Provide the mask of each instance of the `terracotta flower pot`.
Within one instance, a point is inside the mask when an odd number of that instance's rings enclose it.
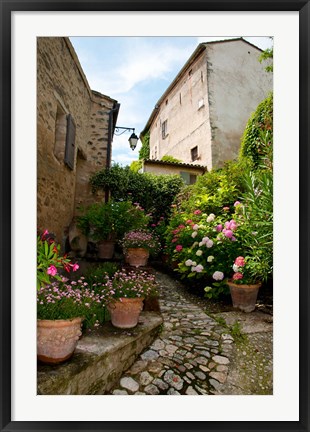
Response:
[[[126,260],[128,264],[135,267],[146,266],[148,262],[149,255],[149,251],[147,249],[141,248],[128,248],[126,254]]]
[[[75,318],[70,320],[37,320],[37,358],[41,361],[48,364],[55,364],[60,363],[70,358],[73,354],[79,339],[82,334],[81,330],[82,318]]]
[[[97,247],[98,245],[98,255],[97,253],[98,258],[103,259],[112,259],[114,254],[115,248],[115,241],[113,240],[106,240],[104,241],[98,242]]]
[[[245,312],[251,312],[255,309],[258,292],[260,287],[261,287],[261,283],[248,285],[244,284],[237,284],[231,281],[228,282],[232,299],[233,307],[241,310]]]
[[[135,327],[138,323],[140,313],[143,307],[143,298],[121,298],[110,303],[107,307],[110,314],[111,318],[112,325],[118,328],[131,328]]]

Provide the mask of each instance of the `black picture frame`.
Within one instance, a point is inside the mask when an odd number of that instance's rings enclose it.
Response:
[[[1,168],[0,189],[1,193],[0,210],[1,217],[0,234],[1,243],[0,254],[0,269],[1,287],[0,294],[1,322],[0,345],[1,355],[0,362],[0,421],[1,431],[107,431],[159,431],[164,432],[169,430],[186,431],[230,431],[234,430],[261,431],[310,431],[309,422],[309,303],[309,250],[308,246],[309,230],[309,154],[309,53],[309,34],[310,14],[309,1],[295,0],[240,0],[236,1],[220,0],[198,0],[188,1],[180,0],[156,1],[131,0],[68,1],[22,0],[18,1],[0,0],[1,38],[1,128],[0,158]],[[147,9],[158,11],[298,11],[300,28],[299,57],[300,82],[299,149],[300,153],[299,166],[300,199],[299,218],[300,227],[299,238],[300,249],[299,254],[299,292],[300,296],[299,311],[300,338],[299,387],[299,421],[290,421],[216,422],[138,422],[101,422],[75,421],[35,422],[11,421],[11,291],[11,201],[11,13],[17,11],[141,11]]]

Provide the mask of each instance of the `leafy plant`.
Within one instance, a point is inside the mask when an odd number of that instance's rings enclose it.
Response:
[[[161,159],[161,161],[168,162],[177,163],[181,163],[182,161],[170,155],[164,155]]]
[[[82,209],[83,214],[77,218],[77,223],[83,234],[87,235],[91,240],[96,241],[112,239],[118,239],[122,238],[126,231],[138,228],[144,228],[148,225],[150,218],[136,202],[136,206],[130,202],[132,201],[112,201],[112,200],[106,203],[95,203],[86,208]]]
[[[79,266],[77,263],[71,263],[71,259],[67,258],[66,255],[62,256],[60,252],[60,245],[55,242],[54,236],[46,230],[42,233],[38,232],[37,237],[37,289],[56,280],[61,281],[62,277],[58,272],[64,270],[67,272],[78,270]]]
[[[106,278],[106,276],[111,277],[119,270],[119,266],[116,263],[112,262],[106,262],[98,264],[92,266],[87,269],[84,275],[85,279],[89,286],[93,287],[93,288],[96,292],[97,290],[94,285],[100,283],[99,284],[104,282]]]
[[[273,135],[273,92],[268,97],[260,103],[255,111],[250,118],[246,126],[241,143],[240,157],[245,158],[254,170],[256,170],[260,168],[262,164],[266,165],[266,159],[272,163],[272,157]]]
[[[100,294],[89,288],[83,277],[76,281],[69,281],[65,277],[60,281],[56,281],[49,285],[40,288],[37,293],[37,318],[47,320],[70,319],[82,316],[84,328],[88,328],[97,325],[104,321],[105,317],[105,313],[106,297],[104,293],[100,291]]]
[[[115,273],[113,277],[108,279],[102,289],[102,293],[107,302],[112,301],[116,299],[123,298],[152,297],[157,295],[157,284],[155,280],[155,276],[151,274],[144,271],[126,271],[124,268],[120,271]]]
[[[150,139],[150,132],[148,131],[142,138],[142,144],[141,148],[139,152],[139,158],[140,160],[145,159],[149,159],[150,155],[150,147],[149,143]]]
[[[146,213],[152,215],[153,220],[158,220],[161,216],[167,217],[169,216],[172,204],[176,196],[184,185],[183,180],[177,175],[157,175],[146,173],[133,172],[129,167],[122,167],[115,163],[109,170],[106,169],[99,171],[92,176],[90,180],[93,192],[95,192],[100,189],[104,190],[109,188],[113,201],[126,201],[129,197],[133,203],[139,203],[140,207],[144,209]]]
[[[143,230],[134,230],[126,233],[121,243],[125,253],[128,248],[143,248],[149,251],[150,254],[155,255],[159,252],[160,248],[160,244],[157,238],[150,232]]]

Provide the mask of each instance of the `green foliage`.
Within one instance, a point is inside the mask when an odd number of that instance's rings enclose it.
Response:
[[[37,289],[53,282],[54,281],[61,281],[63,277],[57,272],[64,270],[69,273],[71,270],[75,271],[79,268],[78,264],[72,264],[70,259],[65,256],[62,256],[60,252],[60,245],[56,243],[52,234],[51,234],[46,230],[42,233],[38,232],[37,237]]]
[[[273,72],[273,47],[265,50],[261,55],[259,59],[260,62],[262,63],[262,62],[267,60],[271,60],[270,64],[268,64],[265,68],[266,71],[269,72]]]
[[[185,187],[177,197],[176,201],[181,211],[191,212],[198,209],[206,213],[213,213],[217,214],[223,207],[227,207],[234,212],[233,203],[239,199],[244,189],[242,177],[242,173],[244,169],[244,163],[239,161],[226,163],[223,168],[210,171],[197,178],[197,182],[193,185]]]
[[[179,163],[183,162],[181,160],[177,159],[170,155],[164,155],[161,159],[161,161],[170,162]]]
[[[93,265],[87,269],[84,276],[85,276],[85,281],[91,286],[95,285],[93,284],[103,283],[105,282],[105,278],[106,276],[111,277],[119,270],[119,268],[117,264],[113,262],[106,262],[94,265]],[[95,291],[97,290],[93,287]]]
[[[95,241],[121,239],[127,231],[140,228],[145,228],[148,224],[150,219],[138,205],[134,205],[129,201],[114,201],[112,200],[106,203],[95,203],[86,208],[81,208],[83,214],[77,218],[77,224],[83,233],[88,236],[91,240]]]
[[[88,328],[98,325],[105,320],[105,308],[106,302],[103,296],[91,289],[85,285],[84,278],[80,278],[80,281],[62,282],[55,282],[51,285],[43,286],[37,293],[37,319],[49,320],[70,319],[79,317],[83,318],[83,327]]]
[[[248,259],[251,263],[251,272],[253,280],[258,279],[265,281],[272,276],[273,268],[273,175],[271,170],[263,170],[255,172],[248,171],[244,173],[246,190],[243,196],[243,212],[240,216],[242,222],[243,240],[243,244],[247,254]]]
[[[140,160],[145,159],[149,159],[150,157],[150,143],[149,145],[150,137],[150,132],[148,131],[144,136],[142,139],[142,146],[139,152],[139,158]]]
[[[254,170],[258,169],[263,165],[267,164],[272,165],[273,130],[273,95],[271,92],[268,97],[260,103],[255,111],[250,118],[246,126],[242,139],[241,144],[240,157],[247,160],[248,162]]]
[[[132,161],[130,165],[130,170],[137,173],[142,169],[142,165],[143,161],[142,160],[138,160],[136,161]]]
[[[133,203],[138,203],[148,214],[151,213],[154,220],[159,220],[160,216],[167,217],[170,213],[170,209],[175,197],[184,185],[183,181],[178,175],[156,175],[148,173],[140,173],[134,172],[128,167],[122,167],[116,164],[109,169],[105,169],[98,172],[93,175],[90,180],[91,185],[94,192],[99,189],[105,190],[107,187],[111,192],[111,196],[115,201],[131,199]]]

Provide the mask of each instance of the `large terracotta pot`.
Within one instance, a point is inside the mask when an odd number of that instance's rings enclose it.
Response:
[[[251,312],[255,309],[258,292],[260,287],[261,287],[261,283],[249,285],[243,284],[238,284],[231,282],[233,281],[228,281],[228,283],[234,308],[237,308],[245,312]]]
[[[111,321],[114,326],[118,328],[131,328],[135,327],[138,323],[140,313],[143,307],[143,298],[121,298],[114,301],[107,306],[109,312],[111,317]]]
[[[126,252],[126,262],[130,265],[135,267],[146,266],[148,262],[149,255],[149,251],[147,249],[141,248],[128,248]]]
[[[104,241],[98,242],[97,246],[98,248],[98,255],[97,253],[98,258],[103,259],[112,259],[114,254],[115,248],[115,241],[113,240],[106,240]]]
[[[37,320],[37,359],[48,364],[55,364],[60,363],[70,358],[73,354],[79,339],[82,334],[81,330],[82,318],[76,318],[69,320]]]

